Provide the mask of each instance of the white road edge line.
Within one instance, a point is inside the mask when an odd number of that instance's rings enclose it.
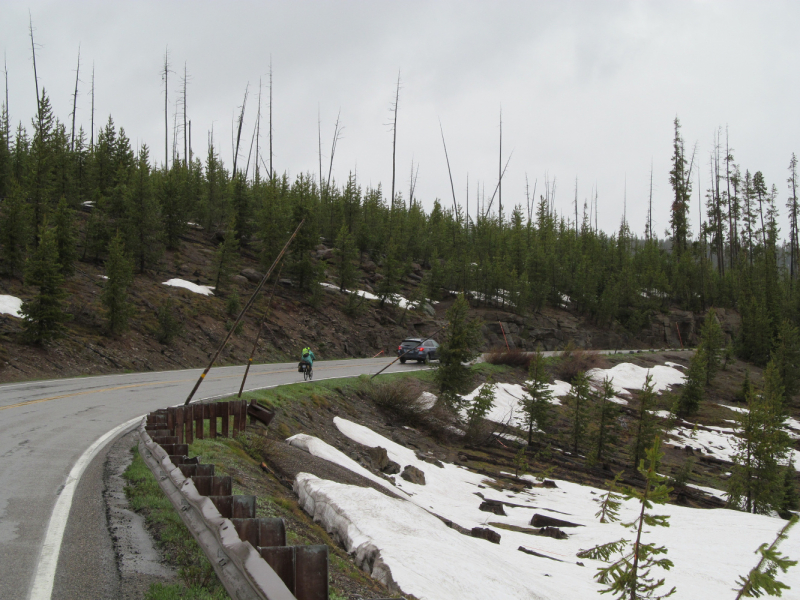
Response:
[[[145,415],[141,415],[126,422],[114,428],[96,440],[81,456],[70,471],[63,488],[57,500],[50,518],[39,557],[35,576],[29,597],[30,600],[50,600],[52,594],[61,545],[75,490],[85,469],[95,456],[100,452],[107,442],[119,433],[141,421]]]

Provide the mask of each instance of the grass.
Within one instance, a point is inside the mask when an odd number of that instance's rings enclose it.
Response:
[[[138,448],[134,446],[132,450],[133,460],[123,475],[126,481],[125,492],[132,509],[144,515],[148,528],[153,534],[162,552],[177,569],[182,583],[168,585],[154,584],[145,596],[147,600],[225,600],[229,598],[200,547],[182,521],[169,500],[159,487],[155,477],[139,455]]]

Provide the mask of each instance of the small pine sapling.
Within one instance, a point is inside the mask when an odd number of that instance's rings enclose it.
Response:
[[[651,446],[658,430],[658,425],[656,417],[652,414],[652,409],[655,403],[656,396],[652,379],[652,375],[648,373],[644,384],[639,394],[639,401],[638,420],[631,450],[633,466],[638,467],[640,461],[644,458],[647,448]]]
[[[580,445],[584,438],[587,421],[587,411],[591,393],[590,388],[589,381],[584,372],[581,372],[574,378],[571,391],[568,395],[568,402],[570,406],[572,425],[570,433],[570,439],[573,451],[577,454]]]
[[[599,520],[600,523],[611,523],[619,521],[619,511],[623,497],[620,493],[619,483],[624,472],[620,471],[615,476],[614,480],[610,482],[606,482],[609,488],[606,494],[600,502],[600,509],[595,515]]]
[[[602,463],[606,457],[610,445],[617,440],[618,420],[619,409],[617,404],[612,401],[616,393],[611,381],[606,377],[595,395],[596,401],[593,407],[592,419],[594,426],[592,433],[592,446],[588,458],[589,464]]]
[[[777,545],[788,537],[788,531],[798,522],[798,516],[794,514],[789,521],[781,530],[771,545],[764,543],[755,551],[762,556],[757,565],[744,577],[739,577],[736,600],[751,597],[760,597],[765,594],[772,596],[781,596],[783,590],[789,590],[789,586],[777,580],[776,576],[779,570],[785,573],[791,567],[797,565],[798,561],[789,559],[777,550]]]
[[[528,462],[526,456],[526,446],[521,446],[516,454],[514,458],[513,463],[515,470],[515,478],[518,479],[521,472],[524,476],[528,469]]]
[[[707,379],[706,369],[707,359],[707,350],[701,345],[695,352],[692,358],[687,372],[686,381],[677,402],[675,409],[676,414],[682,418],[693,415],[698,411],[700,404],[704,398],[705,394],[705,387]]]
[[[657,546],[653,543],[644,543],[642,539],[643,527],[669,526],[668,516],[651,514],[653,504],[664,504],[668,499],[671,488],[664,484],[665,478],[657,473],[657,467],[663,455],[660,449],[660,438],[656,437],[651,448],[646,451],[646,459],[641,459],[638,470],[646,480],[643,491],[628,488],[624,491],[627,499],[637,499],[640,503],[639,516],[631,522],[622,524],[627,528],[636,532],[635,541],[622,539],[578,552],[577,557],[609,562],[614,555],[619,554],[619,558],[609,566],[599,568],[595,578],[598,582],[607,587],[600,593],[613,593],[616,600],[632,600],[649,599],[656,600],[670,596],[676,592],[675,586],[666,594],[658,594],[665,581],[663,578],[657,579],[651,574],[654,568],[669,570],[673,565],[672,561],[663,556],[669,551],[663,546]]]
[[[704,353],[702,356],[704,364],[705,378],[705,385],[710,385],[721,366],[725,336],[722,330],[714,308],[711,308],[707,314],[700,332],[700,345]]]
[[[534,427],[543,434],[552,420],[552,391],[549,386],[549,378],[544,367],[544,358],[541,352],[537,350],[530,363],[529,370],[530,379],[525,385],[526,395],[523,399],[523,410],[525,414],[525,420],[528,427],[528,445],[532,443]]]
[[[482,387],[480,391],[466,408],[467,426],[467,430],[468,436],[473,437],[477,435],[482,421],[494,405],[495,401],[495,393],[496,387],[491,378]]]
[[[233,290],[230,294],[227,300],[226,305],[226,314],[231,317],[237,317],[241,309],[241,303],[238,291]]]

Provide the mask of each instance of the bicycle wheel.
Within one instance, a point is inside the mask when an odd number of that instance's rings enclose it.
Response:
[[[308,380],[310,377],[308,367],[303,368],[303,372],[304,380]]]
[[[308,372],[309,378],[309,380],[312,380],[313,378],[313,367],[311,367]]]

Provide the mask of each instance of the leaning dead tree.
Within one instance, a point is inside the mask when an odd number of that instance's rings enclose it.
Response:
[[[237,172],[237,163],[239,154],[239,150],[243,125],[243,122],[249,90],[249,82],[247,83],[242,106],[241,107],[238,123],[233,162],[232,176],[235,177]]]
[[[445,154],[449,177],[454,206],[454,215],[458,223],[459,215],[454,187],[448,153],[447,150],[441,120],[439,120],[440,127],[440,131],[442,139]]]
[[[42,124],[42,119],[41,98],[39,94],[38,77],[36,63],[35,45],[33,33],[32,18],[29,10],[29,32],[31,41],[33,66],[37,103],[37,110],[39,129],[41,132]]]
[[[75,128],[76,116],[77,99],[79,78],[80,66],[80,45],[79,45],[75,85],[73,97],[72,125],[70,147],[71,151],[74,151]]]

